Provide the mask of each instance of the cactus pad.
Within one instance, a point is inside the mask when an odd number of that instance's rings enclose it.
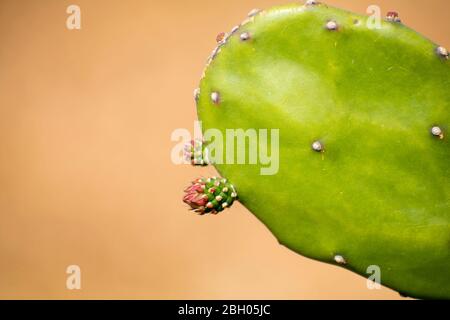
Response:
[[[275,175],[260,175],[260,165],[216,163],[215,167],[237,187],[240,201],[265,224],[283,245],[305,256],[344,267],[366,277],[368,266],[380,266],[382,284],[412,297],[429,298],[450,298],[450,122],[450,67],[447,51],[402,24],[398,16],[392,15],[381,23],[381,28],[368,28],[367,17],[308,1],[309,5],[295,4],[252,13],[248,20],[220,38],[202,78],[197,97],[198,114],[205,130],[215,128],[225,133],[226,129],[280,129],[279,170]],[[212,209],[199,210],[216,212],[221,209],[216,206]]]

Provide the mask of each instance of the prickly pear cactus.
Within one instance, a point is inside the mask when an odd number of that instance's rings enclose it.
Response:
[[[367,277],[367,267],[375,265],[381,268],[381,283],[407,296],[423,298],[450,298],[450,147],[448,138],[450,119],[450,67],[447,51],[403,25],[395,13],[390,13],[387,19],[381,22],[381,28],[367,28],[367,18],[308,0],[307,5],[295,4],[252,13],[246,21],[218,39],[219,44],[211,56],[196,94],[198,114],[205,130],[215,128],[224,133],[229,128],[279,129],[279,172],[273,175],[260,175],[260,165],[214,164],[221,175],[233,183],[239,195],[239,200],[268,227],[283,245],[305,256],[341,266]]]

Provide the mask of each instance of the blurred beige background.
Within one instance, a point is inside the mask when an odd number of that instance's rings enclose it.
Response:
[[[192,93],[199,80],[206,58],[215,45],[215,35],[238,24],[252,8],[266,8],[286,1],[230,0],[226,1],[84,0],[71,1],[53,0],[0,0],[0,298],[178,298],[347,299],[399,299],[399,294],[387,289],[369,291],[365,279],[342,269],[306,259],[280,246],[267,229],[239,204],[220,216],[200,217],[190,214],[180,199],[185,185],[195,176],[212,174],[215,170],[173,165],[170,160],[171,143],[170,134],[176,128],[192,128],[196,116]],[[384,14],[391,10],[399,11],[404,22],[440,44],[450,47],[448,16],[450,5],[449,0],[325,0],[329,4],[364,13],[369,4],[380,4]],[[82,273],[82,290],[66,290],[66,267],[72,264],[80,265]],[[81,7],[82,29],[70,31],[66,27],[66,7],[74,3]]]

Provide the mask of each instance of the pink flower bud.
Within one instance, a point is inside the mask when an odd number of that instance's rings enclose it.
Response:
[[[204,212],[204,208],[208,201],[208,198],[206,197],[204,192],[205,188],[205,183],[199,178],[183,191],[186,193],[182,200],[187,204],[193,209],[202,214]]]

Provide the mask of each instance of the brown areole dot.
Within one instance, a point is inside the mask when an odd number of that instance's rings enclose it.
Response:
[[[433,126],[435,127],[432,127],[430,131],[431,131],[432,135],[439,138],[439,139],[443,139],[444,138],[444,134],[442,129],[438,126]]]
[[[326,25],[326,28],[331,31],[334,31],[338,29],[338,25],[335,21],[331,20],[332,21],[328,21]]]
[[[226,35],[226,33],[222,32],[220,33],[216,36],[216,42],[218,43],[222,42]]]
[[[311,146],[314,151],[319,152],[323,152],[324,150],[324,148],[321,142],[320,141],[317,141],[313,142]]]
[[[449,53],[447,49],[441,46],[440,45],[437,49],[437,52],[438,54],[446,59],[448,59],[449,55]]]
[[[200,95],[200,88],[196,88],[194,91],[194,93],[193,93],[195,101],[198,102]]]
[[[335,262],[341,265],[346,265],[347,263],[347,262],[343,256],[341,255],[335,255],[334,258]]]
[[[256,16],[259,12],[260,14],[261,10],[256,8],[254,9],[253,9],[248,13],[248,17],[251,17],[249,18]]]
[[[212,92],[211,95],[211,100],[215,105],[216,103],[216,105],[220,103],[220,94],[217,92]]]
[[[250,39],[251,37],[249,33],[247,32],[245,32],[240,35],[240,39],[243,41],[246,41]]]
[[[305,3],[306,6],[311,6],[319,4],[319,2],[315,0],[307,0]]]

